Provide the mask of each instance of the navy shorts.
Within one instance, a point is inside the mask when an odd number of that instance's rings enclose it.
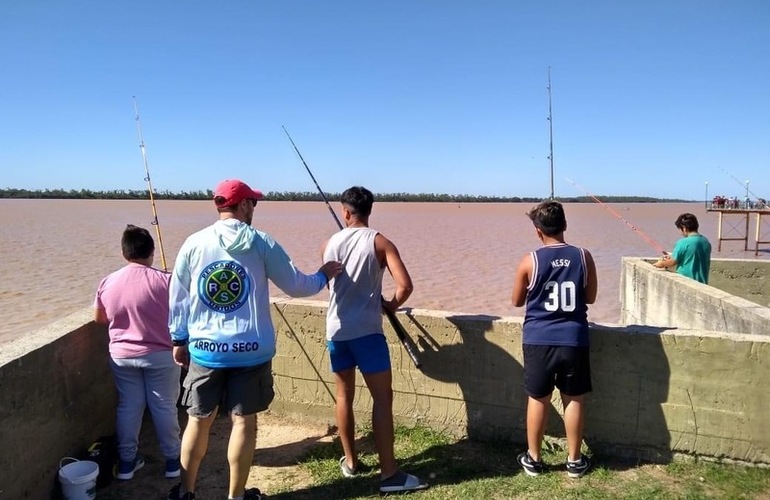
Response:
[[[327,341],[327,346],[329,351],[332,371],[336,373],[350,369],[358,366],[362,374],[376,373],[391,370],[389,350],[384,334],[372,334],[360,338],[344,341]]]
[[[535,399],[539,399],[550,395],[556,386],[562,394],[570,396],[579,396],[592,391],[590,371],[589,347],[581,347],[537,345],[523,344],[524,362],[524,383],[527,394]]]
[[[208,418],[220,406],[228,412],[237,415],[248,415],[267,410],[274,397],[273,380],[270,361],[256,366],[232,368],[209,368],[198,364],[191,360],[188,372],[183,384],[184,390],[182,405],[188,408],[188,414],[197,418]]]

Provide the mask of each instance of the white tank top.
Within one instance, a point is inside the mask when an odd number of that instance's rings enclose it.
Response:
[[[331,260],[340,261],[344,267],[343,272],[330,281],[330,299],[327,314],[327,340],[341,341],[350,340],[372,334],[383,333],[381,295],[384,268],[379,263],[375,249],[375,238],[378,232],[372,228],[361,227],[343,229],[331,237],[324,252],[324,262]]]

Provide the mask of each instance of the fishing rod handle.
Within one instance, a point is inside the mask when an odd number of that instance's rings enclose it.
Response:
[[[414,347],[408,340],[408,334],[397,318],[394,312],[383,305],[383,309],[387,317],[399,340],[417,369],[421,369],[421,363]]]

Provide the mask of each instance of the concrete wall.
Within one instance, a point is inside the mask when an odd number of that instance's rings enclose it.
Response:
[[[676,452],[770,464],[770,432],[766,422],[769,395],[759,385],[770,378],[770,336],[639,326],[592,325],[592,355],[594,391],[588,399],[585,438],[594,453],[667,461]],[[48,498],[54,488],[60,458],[82,452],[97,437],[114,432],[115,392],[107,361],[107,337],[105,328],[92,323],[90,307],[25,338],[2,346],[0,361],[0,499]],[[418,423],[456,435],[485,440],[525,441],[525,408],[521,338],[522,319],[416,310],[397,315],[419,349],[424,368],[417,370],[386,324],[394,370],[395,413],[399,422]],[[292,300],[274,302],[272,312],[278,338],[278,354],[273,364],[277,397],[271,410],[302,419],[333,421],[333,382],[324,340],[325,302]],[[642,263],[625,262],[626,273],[643,275],[651,284],[663,279],[678,283],[684,292],[672,286],[668,301],[689,301],[689,286],[702,286],[669,273],[632,271]],[[361,423],[370,414],[371,402],[360,378],[355,405]],[[564,436],[556,397],[548,434],[555,437]]]
[[[721,334],[716,332],[594,325],[591,331],[594,392],[588,400],[585,439],[594,452],[667,462],[676,452],[770,464],[770,436],[766,422],[768,392],[745,389],[770,377],[770,336]],[[417,422],[455,434],[483,440],[500,439],[524,443],[526,397],[523,391],[523,368],[521,346],[521,318],[502,318],[480,315],[457,315],[443,312],[414,310],[398,316],[420,348],[423,370],[416,370],[393,333],[389,332],[394,370],[395,412],[399,420],[408,424]],[[279,338],[278,355],[274,363],[277,399],[272,409],[300,418],[333,420],[333,381],[322,335],[324,303],[308,301],[288,301],[274,304],[274,316]],[[355,405],[360,420],[371,410],[371,402],[360,378]],[[548,432],[552,436],[564,436],[556,403]]]
[[[766,282],[769,268],[757,261],[712,261],[713,286],[707,286],[673,272],[662,271],[654,267],[645,259],[623,257],[620,281],[621,323],[629,325],[645,325],[672,328],[766,335],[770,335],[770,308],[737,296],[716,286],[732,290],[742,289],[745,294],[768,293]],[[752,272],[761,274],[765,278],[753,280],[748,277]]]
[[[27,336],[3,345],[0,353],[0,499],[37,499],[50,498],[55,489],[60,458],[82,452],[100,436],[113,433],[116,395],[106,356],[108,340],[105,328],[90,322],[94,309],[87,308]]]
[[[770,307],[770,261],[753,259],[720,259],[711,261],[709,284],[711,286],[766,307]]]

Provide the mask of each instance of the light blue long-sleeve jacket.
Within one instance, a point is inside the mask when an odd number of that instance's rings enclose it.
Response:
[[[312,295],[320,291],[328,282],[322,271],[309,276],[300,272],[280,245],[267,234],[235,219],[225,219],[189,236],[182,246],[175,262],[169,291],[170,309],[169,327],[173,341],[188,341],[191,359],[203,366],[214,368],[255,366],[271,360],[275,354],[275,334],[270,314],[268,279],[290,296],[301,297]]]

